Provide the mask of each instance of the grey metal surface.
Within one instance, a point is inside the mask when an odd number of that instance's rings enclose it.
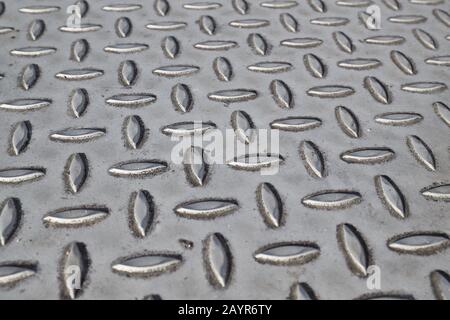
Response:
[[[2,299],[57,299],[71,296],[81,299],[140,299],[155,293],[166,299],[280,299],[302,297],[295,283],[307,283],[320,299],[352,299],[365,294],[412,296],[418,299],[449,297],[450,241],[449,131],[450,121],[449,97],[450,33],[449,1],[445,0],[325,1],[215,1],[208,11],[190,1],[90,0],[80,3],[89,7],[80,22],[100,26],[96,31],[77,33],[59,30],[67,23],[66,9],[73,1],[7,1],[0,17],[0,89],[0,198],[1,202],[0,295]],[[230,117],[236,109],[248,113],[256,128],[270,128],[271,121],[288,117],[313,117],[321,119],[321,126],[298,132],[280,131],[280,154],[285,158],[277,175],[267,176],[218,164],[211,166],[205,185],[194,187],[187,179],[183,166],[171,163],[170,156],[174,142],[160,131],[162,127],[182,121],[213,121],[220,130],[231,128]],[[209,198],[233,199],[240,208],[229,214],[211,219],[190,219],[176,214],[174,208],[187,201]],[[167,171],[140,178],[118,177],[108,173],[111,166],[135,159],[167,161]],[[83,220],[76,229],[45,222],[45,216],[63,208],[94,206],[97,221],[89,225]],[[136,254],[158,255],[143,264],[163,263],[165,253],[170,253],[168,264],[148,269],[144,278],[125,265],[128,276],[116,272],[118,259]],[[69,128],[105,128],[103,136],[84,142],[62,142],[50,137],[53,132]],[[127,144],[124,123],[130,115],[138,115],[147,129],[146,140],[135,150]],[[239,88],[257,90],[257,98],[226,105],[208,98],[210,92]],[[116,94],[143,93],[156,95],[154,103],[132,108],[109,105],[105,100]],[[175,84],[186,84],[192,92],[193,108],[186,113],[176,109],[170,94]],[[130,222],[129,210],[137,203],[155,214],[149,230],[143,231]],[[82,272],[81,290],[65,290],[64,266],[77,265]],[[70,105],[72,90],[84,88],[90,99],[85,111],[77,118]],[[372,3],[381,8],[381,30],[370,30],[363,22],[365,8]],[[290,71],[265,73],[248,70],[249,65],[273,61],[291,63]],[[169,78],[153,70],[170,65],[198,66],[198,72]],[[45,174],[37,180],[20,183],[9,176],[24,174],[3,169],[30,168],[45,169]],[[66,80],[72,73],[56,76],[66,69],[99,69],[103,74],[93,79]],[[232,78],[219,80],[212,65],[216,57],[225,57],[232,67]],[[265,181],[277,189],[285,216],[280,220],[269,220],[279,204],[266,186],[261,196],[256,189]],[[103,48],[121,43],[146,44],[146,50],[126,54],[109,52]],[[368,265],[380,267],[382,288],[370,291],[366,282]],[[236,46],[227,50],[201,50],[194,45],[211,40],[234,41]],[[334,195],[315,197],[311,203],[306,197],[317,192],[345,190],[347,203],[330,203]],[[294,98],[288,109],[287,92],[278,91],[278,101],[272,97],[271,81],[282,80]],[[182,28],[162,31],[146,28],[149,23],[167,21],[186,23]],[[71,53],[71,44],[80,39],[85,39],[90,47],[82,62],[75,61],[79,46]],[[43,99],[51,102],[48,106],[30,111],[16,99]],[[257,251],[264,246],[283,242],[292,244],[289,255],[278,247],[261,258]],[[298,37],[320,39],[318,46],[292,47]],[[50,47],[56,50],[48,55],[25,57],[22,52],[36,52],[35,47]],[[377,120],[377,115],[392,112],[408,113],[394,127],[391,115]],[[356,148],[390,148],[391,150],[365,151],[346,157],[340,154]],[[335,91],[324,96],[323,86],[346,86],[349,92]],[[170,35],[179,45],[179,52],[173,60],[173,41],[171,37],[164,53],[164,39]],[[261,198],[269,203],[269,218],[262,218]],[[268,44],[265,52],[258,37],[248,35],[257,34]],[[347,34],[349,43],[343,42],[337,31]],[[56,8],[46,13],[34,5]],[[423,189],[437,183],[445,185],[428,191]],[[125,64],[122,79],[119,74],[124,60],[135,62]],[[145,207],[150,194],[155,207]],[[194,247],[178,242],[181,238],[192,242]],[[132,24],[132,31],[126,36],[127,21]],[[138,76],[133,82],[133,66],[137,66]],[[391,239],[409,232],[405,240]],[[27,148],[20,148],[31,132]],[[311,141],[318,149],[307,149]],[[311,251],[292,257],[306,248]],[[226,75],[227,65],[219,66]],[[345,51],[351,41],[353,50]],[[133,194],[142,189],[149,193]],[[298,150],[306,148],[306,156]]]

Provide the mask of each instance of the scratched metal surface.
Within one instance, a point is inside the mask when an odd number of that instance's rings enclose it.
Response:
[[[80,1],[82,30],[65,27],[71,1],[0,1],[0,133],[0,235],[0,299],[137,299],[158,297],[165,299],[350,299],[364,297],[433,299],[450,297],[449,205],[450,195],[449,125],[450,8],[448,0],[404,0],[216,1],[212,2],[120,0]],[[205,180],[203,168],[190,171],[170,161],[173,143],[162,127],[185,121],[211,121],[221,130],[232,127],[231,117],[237,116],[237,129],[247,129],[247,114],[256,128],[280,127],[280,154],[284,159],[278,174],[269,176],[220,164],[212,165]],[[373,3],[381,9],[381,29],[368,30],[363,12]],[[382,287],[371,291],[366,284],[370,264],[380,267]],[[70,265],[81,271],[81,289],[67,288]],[[147,160],[145,163],[117,166],[124,161]],[[231,98],[219,90],[229,90],[237,102],[223,103]],[[195,206],[185,202],[201,199]]]

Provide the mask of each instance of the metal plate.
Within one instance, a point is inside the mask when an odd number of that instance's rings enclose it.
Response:
[[[448,92],[450,56],[449,1],[441,0],[244,1],[80,1],[81,29],[70,28],[73,1],[7,1],[1,1],[0,98],[0,196],[1,202],[0,297],[4,299],[136,299],[161,297],[165,299],[276,299],[295,298],[352,299],[360,296],[428,299],[449,297],[449,232],[450,166],[449,151],[450,101]],[[264,175],[219,164],[212,165],[203,186],[194,186],[197,176],[188,181],[183,165],[172,163],[171,153],[175,143],[160,130],[165,126],[184,121],[212,121],[220,130],[231,129],[238,110],[246,112],[257,129],[269,129],[272,121],[289,117],[311,117],[320,119],[322,124],[302,131],[280,131],[280,154],[285,158],[276,175]],[[135,160],[166,160],[168,168],[157,174],[138,178],[129,177],[129,166],[109,170],[120,163]],[[180,203],[207,198],[232,199],[213,210],[199,212],[213,219],[189,219],[189,206],[176,215]],[[225,104],[222,96],[208,97],[212,92],[239,89],[256,90],[256,99]],[[381,28],[372,31],[365,12],[371,4],[380,10]],[[121,106],[137,96],[120,96],[118,101],[107,100],[119,94],[141,94],[147,105]],[[79,275],[81,290],[69,286],[71,271]],[[380,287],[372,289],[373,278],[379,275]],[[69,128],[92,128],[96,130],[61,131]],[[146,256],[137,260],[120,259],[136,255]],[[199,203],[193,207],[203,209],[212,203]],[[277,219],[281,204],[284,217]],[[82,211],[62,211],[76,207]]]

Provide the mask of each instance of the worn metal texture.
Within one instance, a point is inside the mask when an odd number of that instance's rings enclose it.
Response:
[[[303,299],[406,298],[427,299],[450,298],[450,211],[449,107],[450,25],[449,0],[229,1],[198,2],[169,0],[5,1],[0,1],[0,287],[1,299],[154,299]],[[187,121],[212,121],[220,131],[229,128],[246,129],[250,122],[258,129],[279,128],[281,164],[277,175],[265,175],[224,164],[211,165],[205,178],[203,169],[171,163],[171,154],[174,144],[164,126]],[[366,7],[377,4],[382,24],[378,30],[371,30]],[[81,28],[73,28],[67,8],[76,3],[81,10]],[[380,288],[371,289],[367,282],[373,272],[380,277]],[[79,287],[71,286],[73,272],[79,275]],[[210,199],[193,205],[188,201]]]

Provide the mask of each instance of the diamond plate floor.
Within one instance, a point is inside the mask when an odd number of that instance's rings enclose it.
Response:
[[[228,1],[200,2],[165,0],[12,1],[0,1],[0,204],[0,299],[144,299],[303,299],[404,298],[429,299],[450,297],[450,215],[449,102],[450,20],[448,0]],[[232,165],[186,166],[171,163],[171,134],[192,132],[190,121],[202,121],[221,130],[233,127],[243,139],[255,129],[280,128],[280,169],[278,175],[264,175]],[[376,4],[380,10],[381,29],[372,31],[366,7]],[[75,28],[66,9],[75,3],[81,12],[81,27]],[[379,274],[380,288],[371,289],[366,279]],[[72,286],[72,274],[78,274],[79,287]]]

